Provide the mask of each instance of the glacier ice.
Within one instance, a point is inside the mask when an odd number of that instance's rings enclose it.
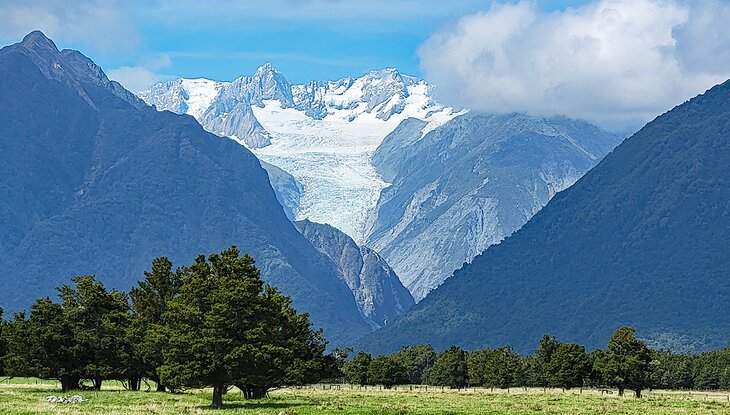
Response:
[[[329,224],[343,231],[359,243],[363,240],[367,218],[376,205],[382,189],[387,186],[372,164],[372,155],[383,140],[405,119],[414,118],[427,122],[423,135],[462,113],[438,104],[432,97],[432,88],[424,80],[401,74],[393,67],[371,72],[359,78],[345,78],[333,81],[314,81],[301,85],[291,85],[281,73],[268,63],[259,68],[254,75],[241,77],[231,82],[220,82],[204,79],[179,79],[157,84],[139,95],[148,103],[155,105],[157,109],[192,115],[209,131],[233,139],[249,148],[263,161],[279,168],[292,175],[302,188],[294,218]]]

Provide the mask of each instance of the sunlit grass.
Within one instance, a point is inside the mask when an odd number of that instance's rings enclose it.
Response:
[[[234,388],[224,398],[227,407],[216,412],[209,408],[211,391],[190,391],[179,394],[148,392],[130,392],[122,389],[120,384],[109,383],[102,391],[85,391],[73,393],[81,395],[89,401],[78,404],[55,404],[46,402],[47,395],[61,395],[56,383],[31,379],[2,379],[0,383],[0,414],[16,415],[43,414],[96,414],[101,415],[176,414],[270,414],[274,415],[341,414],[376,414],[380,415],[415,414],[488,414],[501,415],[524,414],[619,414],[624,415],[655,414],[659,415],[688,414],[730,414],[728,394],[716,393],[712,394],[677,392],[648,393],[645,399],[619,398],[615,394],[603,395],[597,391],[570,391],[531,389],[515,389],[508,391],[470,389],[458,392],[436,388],[412,390],[408,387],[401,387],[397,390],[383,390],[371,387],[366,390],[355,387],[343,386],[338,390],[319,387],[273,391],[268,398],[253,402],[243,400]]]

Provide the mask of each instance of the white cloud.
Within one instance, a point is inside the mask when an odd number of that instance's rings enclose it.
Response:
[[[172,61],[168,55],[162,55],[149,59],[136,66],[124,66],[107,71],[107,76],[123,85],[128,90],[136,93],[144,90],[158,82],[174,78],[173,76],[160,74],[159,70],[172,67]]]
[[[421,64],[427,79],[438,85],[441,98],[449,103],[487,112],[525,112],[541,115],[558,114],[587,119],[613,129],[636,127],[685,100],[730,77],[730,7],[725,1],[715,0],[684,2],[673,0],[599,0],[578,8],[549,13],[539,11],[535,2],[527,1],[511,4],[495,4],[489,10],[464,17],[453,25],[433,35],[419,50]]]
[[[40,30],[55,40],[67,43],[77,43],[104,51],[113,51],[121,48],[135,46],[140,40],[130,16],[131,7],[138,0],[83,0],[63,1],[55,0],[2,0],[0,4],[0,40],[19,41],[26,34],[34,30]]]

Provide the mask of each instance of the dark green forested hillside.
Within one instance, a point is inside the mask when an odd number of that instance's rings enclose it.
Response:
[[[614,329],[623,325],[635,325],[638,334],[657,346],[701,349],[730,343],[727,318],[730,313],[730,85],[729,81],[657,118],[624,143],[571,188],[558,195],[522,229],[463,268],[398,321],[367,337],[361,344],[367,351],[391,352],[406,344],[430,343],[439,349],[455,344],[470,348],[511,344],[520,352],[535,349],[534,339],[547,332],[569,341],[585,344],[591,348],[605,343]]]

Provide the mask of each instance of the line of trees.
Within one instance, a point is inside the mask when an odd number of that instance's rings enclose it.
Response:
[[[158,391],[213,387],[212,407],[222,407],[224,393],[236,386],[248,400],[261,398],[272,388],[310,384],[324,379],[366,385],[424,384],[460,388],[471,386],[508,389],[514,387],[617,388],[622,396],[625,390],[633,390],[638,398],[646,388],[679,389],[730,389],[730,348],[697,355],[650,350],[629,326],[616,330],[605,350],[586,351],[582,345],[559,342],[555,337],[544,335],[533,355],[521,356],[508,347],[467,351],[455,346],[438,354],[430,345],[408,346],[394,354],[374,357],[361,351],[348,360],[349,350],[337,350],[325,355],[326,342],[321,331],[312,330],[308,316],[292,309],[290,299],[261,280],[252,258],[232,247],[218,254],[197,257],[192,265],[175,269],[166,257],[155,259],[145,277],[128,293],[108,289],[93,276],[80,276],[58,289],[58,303],[48,298],[38,299],[28,312],[17,313],[5,322],[0,308],[0,375],[59,379],[64,392],[86,387],[100,389],[104,380],[122,380],[130,390],[139,390],[143,381],[153,381]]]
[[[386,389],[399,384],[421,384],[454,388],[481,387],[507,389],[517,387],[555,387],[567,389],[588,387],[595,388],[616,388],[623,397],[625,390],[632,390],[638,398],[645,389],[730,389],[730,348],[701,354],[677,354],[667,351],[650,350],[643,341],[636,338],[634,328],[624,327],[615,331],[606,348],[587,352],[582,345],[559,342],[555,337],[547,335],[540,340],[538,347],[532,355],[522,357],[507,346],[494,349],[483,349],[468,352],[455,346],[439,353],[427,345],[405,347],[395,354],[375,357],[361,351],[343,363],[342,371],[345,380],[353,384],[368,385],[383,385]]]
[[[158,391],[213,387],[212,407],[222,407],[224,394],[232,387],[238,387],[247,399],[260,399],[272,388],[313,383],[337,373],[336,354],[325,354],[326,343],[320,331],[313,331],[307,314],[298,314],[292,307],[290,299],[261,280],[252,258],[232,247],[218,254],[197,257],[192,265],[175,269],[166,257],[155,259],[145,277],[129,294],[108,289],[92,275],[72,278],[73,284],[59,287],[59,303],[47,298],[36,300],[29,313],[20,312],[0,325],[0,373],[9,376],[25,376],[60,380],[63,392],[83,388],[83,381],[90,381],[93,388],[100,389],[104,380],[121,380],[132,390],[138,390],[145,379],[155,381]]]

